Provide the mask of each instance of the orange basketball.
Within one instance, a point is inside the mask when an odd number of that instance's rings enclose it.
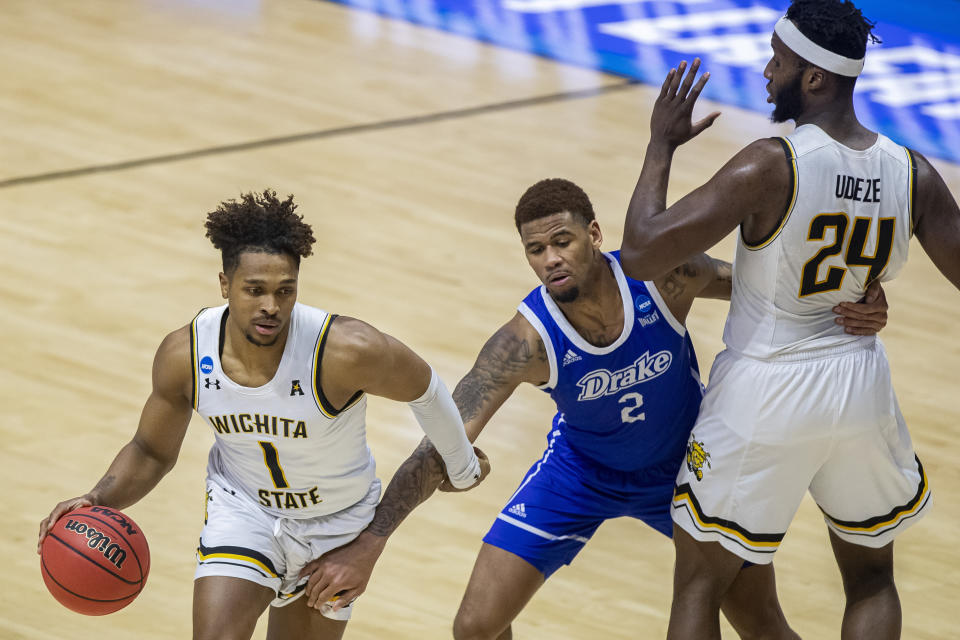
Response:
[[[114,509],[100,506],[91,506],[74,510],[59,519],[42,543],[41,552],[42,575],[48,590],[61,604],[74,611],[87,615],[103,615],[117,611],[132,602],[143,588],[149,571],[150,562],[148,545],[143,532],[130,517]]]

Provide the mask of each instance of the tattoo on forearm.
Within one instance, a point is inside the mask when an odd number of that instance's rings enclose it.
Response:
[[[91,494],[102,500],[104,492],[108,491],[115,483],[116,479],[114,475],[106,475],[97,483],[90,493]]]
[[[442,459],[428,438],[424,437],[420,444],[407,460],[398,469],[391,480],[377,508],[373,519],[366,530],[375,535],[382,537],[389,536],[412,510],[431,495],[445,478],[445,471]]]
[[[492,391],[503,385],[515,380],[515,376],[534,360],[546,363],[547,357],[544,345],[538,339],[535,353],[528,341],[503,328],[490,338],[481,351],[472,369],[457,385],[452,395],[465,423],[476,417],[488,400]]]
[[[678,299],[682,296],[688,285],[690,280],[695,278],[700,274],[693,263],[685,263],[674,269],[671,273],[667,275],[660,288],[662,295],[667,298]]]
[[[723,260],[713,259],[716,274],[715,281],[721,285],[732,286],[732,264]]]

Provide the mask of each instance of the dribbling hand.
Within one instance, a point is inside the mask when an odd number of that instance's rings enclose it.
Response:
[[[54,525],[63,515],[81,507],[90,506],[94,504],[89,494],[63,501],[56,505],[49,515],[40,523],[39,536],[37,548],[37,553],[40,554],[43,541]]]

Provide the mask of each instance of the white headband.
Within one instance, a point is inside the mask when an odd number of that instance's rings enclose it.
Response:
[[[800,57],[819,67],[842,76],[857,77],[862,72],[865,58],[855,59],[845,57],[830,51],[813,42],[799,31],[797,27],[785,17],[781,17],[776,24],[774,30],[784,44]]]

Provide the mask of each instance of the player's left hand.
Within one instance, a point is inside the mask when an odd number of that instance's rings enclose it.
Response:
[[[654,104],[651,116],[651,144],[664,143],[674,148],[685,143],[713,124],[721,112],[714,112],[696,123],[692,122],[692,111],[699,96],[710,76],[709,72],[703,74],[694,86],[693,82],[702,61],[696,57],[684,77],[688,62],[682,61],[676,69],[671,69],[663,82],[660,93]]]
[[[886,326],[888,319],[888,305],[883,288],[878,280],[874,280],[867,288],[863,299],[857,303],[843,302],[833,308],[834,313],[839,315],[834,322],[845,327],[845,332],[854,335],[872,335],[877,333]]]
[[[332,605],[333,610],[338,610],[350,603],[364,592],[372,574],[375,565],[385,545],[386,538],[364,532],[348,544],[330,551],[307,564],[300,572],[300,577],[310,575],[305,591],[308,606],[320,610],[324,604],[336,598]]]

